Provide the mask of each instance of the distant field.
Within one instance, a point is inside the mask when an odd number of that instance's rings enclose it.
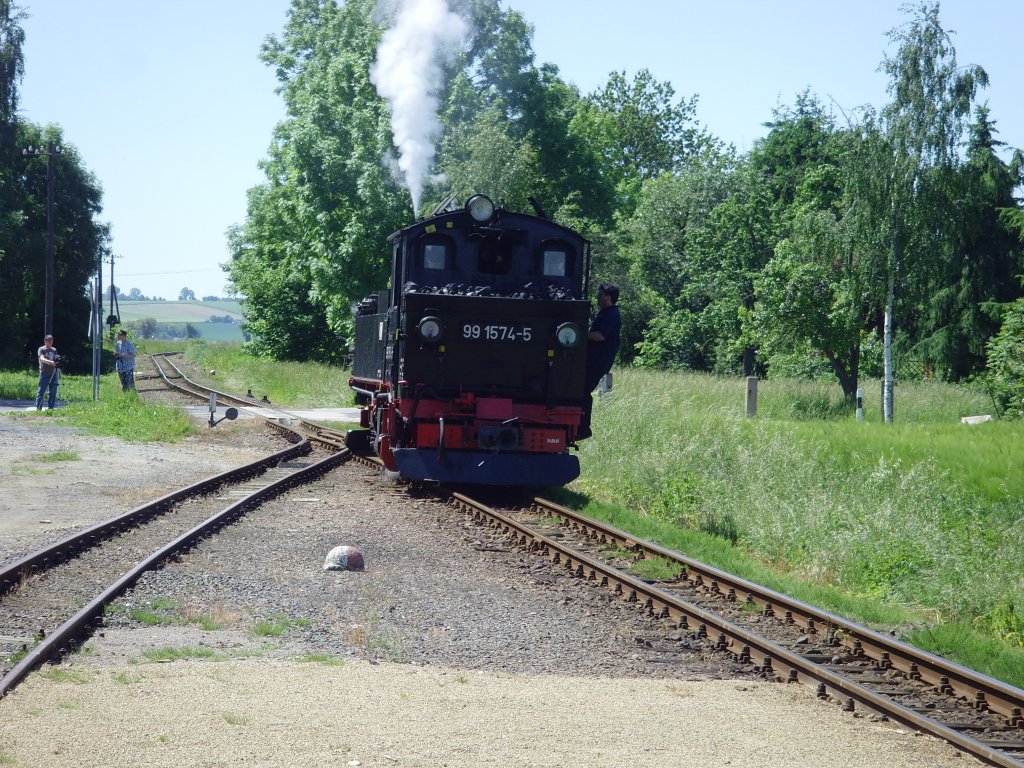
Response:
[[[233,320],[243,321],[240,302],[226,300],[214,302],[190,301],[165,302],[155,301],[119,301],[120,316],[123,322],[130,322],[152,317],[160,323],[182,323],[189,322],[195,324],[209,322],[212,316],[230,315]]]
[[[199,332],[202,339],[209,341],[240,342],[244,342],[245,339],[240,325],[232,323],[213,323],[206,322],[202,323],[192,323],[193,327]]]

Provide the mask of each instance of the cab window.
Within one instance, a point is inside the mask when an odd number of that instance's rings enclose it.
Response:
[[[550,240],[540,245],[536,266],[541,275],[548,278],[565,278],[575,274],[576,265],[574,260],[575,254],[575,249],[564,241]]]
[[[560,249],[544,249],[543,256],[542,272],[545,277],[562,277],[566,276],[567,270],[567,255],[565,251]]]
[[[442,236],[427,237],[422,243],[422,265],[425,270],[441,271],[454,268],[454,249],[450,238]]]

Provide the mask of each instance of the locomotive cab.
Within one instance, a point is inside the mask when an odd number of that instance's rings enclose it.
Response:
[[[590,244],[576,233],[542,217],[495,208],[487,198],[474,195],[462,209],[443,210],[392,235],[393,265],[391,288],[357,307],[356,346],[352,385],[362,406],[367,441],[388,467],[411,479],[488,484],[565,484],[579,475],[578,459],[568,451],[574,445],[582,408],[589,303],[583,299]]]

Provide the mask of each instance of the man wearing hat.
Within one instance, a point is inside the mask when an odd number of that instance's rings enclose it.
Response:
[[[60,373],[59,369],[60,357],[53,345],[53,335],[47,334],[44,339],[44,345],[38,348],[37,354],[39,363],[39,384],[36,401],[36,410],[42,410],[43,398],[48,389],[48,407],[50,411],[55,408],[56,396]]]
[[[134,375],[136,347],[127,337],[126,330],[122,329],[118,331],[115,347],[115,367],[120,379],[123,391],[135,390]]]

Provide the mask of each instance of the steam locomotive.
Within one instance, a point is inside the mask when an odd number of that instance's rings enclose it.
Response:
[[[353,451],[379,455],[386,468],[408,479],[458,484],[509,485],[562,485],[579,475],[579,459],[569,451],[575,444],[582,413],[589,302],[585,300],[590,263],[590,243],[577,233],[546,218],[538,204],[533,214],[509,211],[482,195],[474,195],[460,208],[447,201],[431,215],[391,235],[393,265],[390,287],[357,305],[351,385],[361,410],[361,429],[348,432],[347,443]]]

